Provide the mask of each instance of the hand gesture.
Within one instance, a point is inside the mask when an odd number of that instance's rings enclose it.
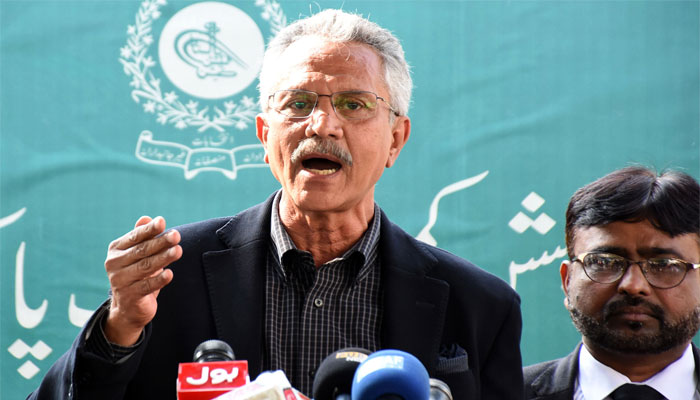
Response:
[[[157,298],[159,291],[173,279],[173,271],[164,268],[182,256],[182,249],[179,245],[180,235],[178,231],[171,230],[164,234],[166,224],[162,217],[151,218],[144,215],[137,221],[133,230],[110,243],[105,267],[110,283],[112,296],[109,312],[104,329],[106,337],[110,342],[123,346],[133,345],[138,339],[143,329],[154,318],[157,308]]]

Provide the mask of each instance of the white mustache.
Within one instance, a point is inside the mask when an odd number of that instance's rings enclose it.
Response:
[[[335,142],[331,140],[318,138],[317,136],[306,138],[299,142],[298,146],[293,152],[291,156],[291,162],[295,164],[299,163],[303,157],[313,153],[317,153],[331,155],[337,158],[344,164],[348,166],[352,166],[352,157],[350,153]]]

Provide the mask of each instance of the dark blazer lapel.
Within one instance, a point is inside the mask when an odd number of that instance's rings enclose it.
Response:
[[[564,358],[558,360],[545,370],[533,381],[531,385],[537,396],[535,399],[567,399],[569,400],[573,398],[574,385],[578,372],[578,361],[580,348],[583,344],[579,344],[574,351]]]
[[[232,346],[237,359],[248,360],[251,375],[257,375],[262,369],[263,330],[265,299],[265,282],[266,260],[269,243],[270,209],[272,196],[266,202],[234,217],[225,225],[217,231],[217,235],[228,246],[226,250],[207,252],[203,254],[203,265],[207,281],[214,321],[219,338]]]
[[[533,381],[531,385],[536,395],[533,399],[549,399],[553,400],[558,399],[565,399],[569,400],[573,398],[573,393],[575,380],[578,374],[578,362],[581,343],[575,350],[566,357],[558,360],[545,370]],[[698,384],[696,387],[696,392],[700,393],[700,349],[691,343],[695,365],[695,373],[698,378]]]
[[[382,282],[384,289],[384,308],[382,344],[383,348],[393,348],[409,352],[418,358],[431,370],[436,363],[441,340],[450,287],[445,281],[425,276],[438,262],[431,254],[420,248],[418,242],[389,221],[382,212],[380,243],[380,249],[382,269]]]
[[[549,367],[545,369],[532,381],[531,386],[536,396],[531,398],[534,400],[569,400],[573,398],[573,393],[575,380],[578,374],[578,362],[581,343],[576,349],[566,357],[555,361]],[[695,373],[698,378],[699,383],[696,387],[696,392],[700,393],[700,350],[692,343],[693,354],[695,362]]]

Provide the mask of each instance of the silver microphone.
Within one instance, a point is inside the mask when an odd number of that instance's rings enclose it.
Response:
[[[430,400],[453,400],[453,397],[449,388],[447,384],[440,380],[434,378],[430,378]]]

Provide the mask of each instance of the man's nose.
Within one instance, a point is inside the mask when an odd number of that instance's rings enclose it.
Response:
[[[651,286],[642,272],[641,266],[637,263],[629,265],[629,266],[620,280],[618,284],[618,292],[633,295],[649,295],[651,290]]]
[[[314,136],[339,138],[343,136],[342,122],[334,110],[330,97],[323,96],[318,99],[316,106],[309,118],[310,119],[309,124],[306,130],[306,136]]]

